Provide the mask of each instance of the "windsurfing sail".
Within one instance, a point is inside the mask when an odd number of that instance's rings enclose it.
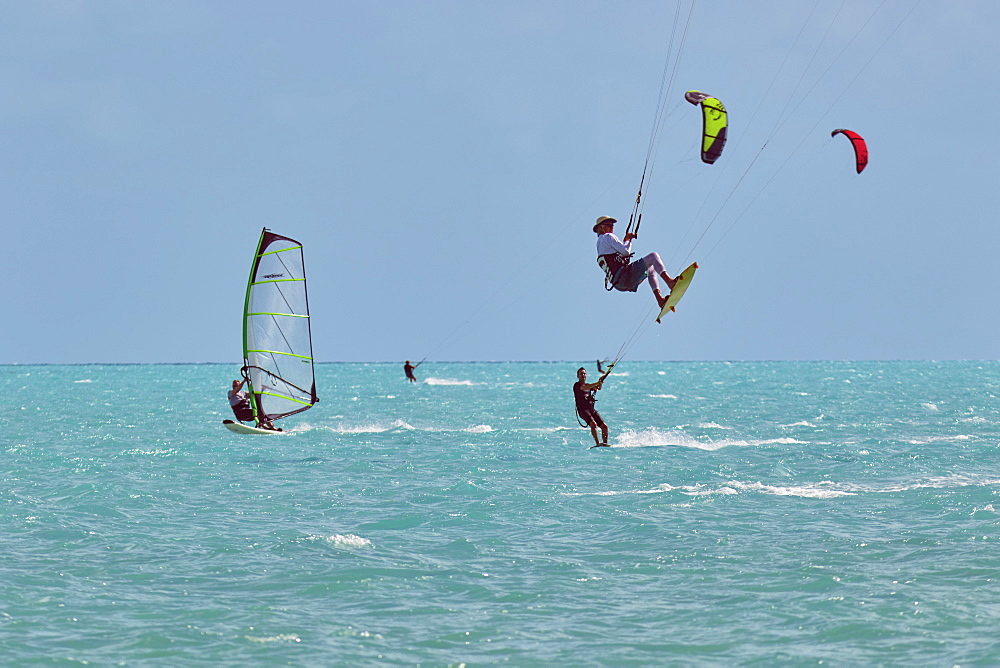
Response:
[[[700,104],[703,114],[703,125],[701,159],[707,164],[712,164],[720,157],[726,141],[728,125],[728,117],[725,107],[718,99],[707,94],[696,90],[692,90],[685,93],[685,99],[690,103],[696,106]]]
[[[249,385],[247,389],[257,425],[305,411],[318,401],[315,380],[310,321],[302,245],[297,240],[275,234],[264,227],[253,260],[245,300],[243,337],[244,357],[243,374]]]
[[[862,172],[868,163],[868,149],[865,141],[858,133],[845,129],[836,129],[831,132],[831,137],[835,137],[839,133],[843,134],[850,139],[855,152],[856,164],[856,170],[859,175]]]

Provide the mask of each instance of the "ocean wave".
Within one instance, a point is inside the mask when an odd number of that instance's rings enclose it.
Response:
[[[784,496],[817,499],[829,499],[860,496],[867,494],[891,494],[924,489],[943,489],[976,486],[992,487],[1000,485],[1000,478],[953,475],[916,480],[909,482],[886,485],[864,485],[846,482],[823,481],[794,484],[777,485],[756,481],[749,482],[732,480],[713,485],[701,484],[676,486],[666,483],[647,489],[619,490],[608,490],[589,492],[571,492],[566,494],[570,496],[604,496],[660,494],[674,492],[694,497],[705,497],[717,495],[730,496],[752,493],[776,496]],[[975,511],[993,511],[991,505]]]

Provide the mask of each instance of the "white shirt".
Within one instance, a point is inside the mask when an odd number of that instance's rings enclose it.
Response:
[[[612,233],[606,233],[598,236],[597,241],[597,252],[598,256],[615,253],[627,257],[631,252],[631,240],[627,243],[623,243]]]
[[[248,393],[244,391],[240,391],[234,392],[231,388],[228,392],[228,396],[231,406],[237,406],[243,402],[249,402],[249,397]]]

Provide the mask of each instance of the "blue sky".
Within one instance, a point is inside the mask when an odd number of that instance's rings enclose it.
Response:
[[[654,317],[648,286],[635,294],[605,293],[594,255],[593,220],[600,214],[628,218],[646,155],[677,5],[671,2],[453,2],[6,2],[0,38],[3,209],[8,282],[1,362],[239,362],[242,300],[251,255],[262,226],[305,243],[317,359],[328,361],[476,360],[584,360],[614,355],[636,326]],[[1000,353],[994,275],[1000,240],[993,203],[997,173],[995,25],[1000,25],[1000,5],[992,2],[818,2],[696,2],[671,87],[636,251],[659,251],[673,272],[693,258],[702,268],[679,310],[660,325],[644,326],[627,350],[629,360],[820,359],[996,359]],[[688,88],[719,96],[730,112],[730,139],[721,160],[710,167],[697,160],[698,111],[682,100]],[[841,126],[865,135],[872,153],[868,170],[857,176],[848,140],[829,134]]]

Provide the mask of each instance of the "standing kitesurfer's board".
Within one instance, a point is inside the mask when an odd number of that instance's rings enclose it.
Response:
[[[226,428],[234,433],[247,434],[279,434],[284,432],[272,429],[265,429],[246,425],[229,420],[224,420],[223,423]]]
[[[668,312],[675,311],[675,307],[686,291],[699,265],[695,262],[688,267],[677,277],[676,282],[659,314],[655,321],[659,323],[664,315]]]

